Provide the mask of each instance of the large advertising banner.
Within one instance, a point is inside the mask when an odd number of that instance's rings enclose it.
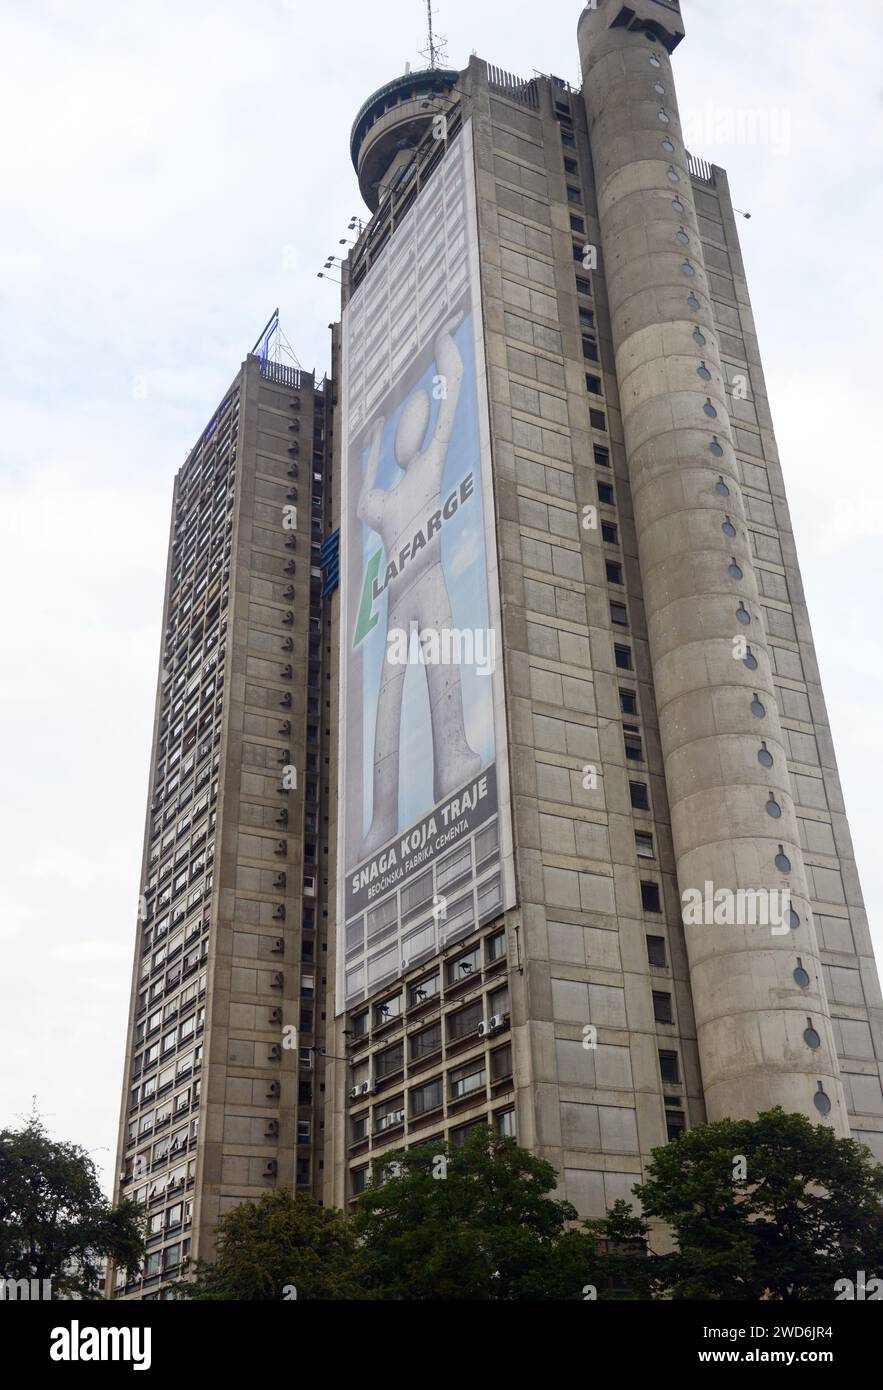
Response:
[[[343,435],[342,440],[340,763],[337,1012],[355,1005],[515,902],[488,401],[484,356],[471,124],[466,125],[350,300],[342,322]]]

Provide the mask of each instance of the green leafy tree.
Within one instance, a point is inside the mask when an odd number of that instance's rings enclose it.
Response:
[[[635,1187],[645,1215],[666,1222],[676,1238],[676,1252],[648,1258],[650,1287],[663,1296],[679,1300],[833,1300],[838,1279],[856,1279],[859,1270],[883,1278],[883,1171],[864,1147],[800,1116],[775,1109],[751,1121],[721,1121],[688,1131],[674,1143],[654,1151],[646,1182]]]
[[[195,1264],[192,1280],[177,1285],[176,1297],[197,1301],[357,1300],[366,1296],[356,1235],[351,1221],[340,1212],[323,1208],[311,1197],[280,1189],[264,1195],[256,1202],[244,1202],[223,1215],[218,1222],[215,1262]]]
[[[366,1279],[374,1297],[391,1300],[579,1300],[590,1277],[596,1242],[588,1234],[567,1228],[578,1216],[571,1204],[548,1197],[558,1181],[553,1166],[482,1126],[470,1133],[462,1147],[436,1145],[391,1155],[384,1160],[384,1172],[360,1199],[354,1221],[361,1240]]]
[[[21,1128],[0,1130],[0,1276],[10,1280],[51,1280],[53,1298],[77,1296],[89,1299],[101,1298],[104,1257],[132,1271],[138,1270],[144,1248],[142,1210],[136,1203],[126,1199],[114,1208],[101,1191],[95,1165],[88,1151],[77,1145],[52,1139],[36,1115]]]

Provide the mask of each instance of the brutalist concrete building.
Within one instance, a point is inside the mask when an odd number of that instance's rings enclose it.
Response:
[[[333,602],[338,916],[330,947],[324,1200],[342,1207],[384,1171],[384,1157],[399,1148],[461,1139],[473,1125],[489,1123],[555,1163],[562,1192],[588,1217],[628,1194],[651,1150],[698,1123],[781,1105],[862,1140],[883,1161],[883,1009],[819,679],[726,174],[684,148],[671,60],[685,30],[674,0],[599,0],[578,18],[583,90],[554,77],[521,79],[473,57],[464,72],[436,67],[393,80],[367,100],[353,126],[352,157],[371,216],[345,266],[334,524],[340,527],[341,587]]]
[[[333,386],[263,353],[250,353],[175,480],[159,677],[120,1130],[116,1195],[134,1197],[147,1207],[147,1251],[142,1276],[127,1283],[124,1270],[109,1272],[111,1296],[160,1299],[193,1259],[211,1257],[217,1219],[233,1205],[279,1187],[319,1194],[322,1183],[320,1144],[324,1098],[316,1082],[315,1057],[324,1044],[323,1010],[328,884],[326,862],[330,696],[321,547],[327,534]]]

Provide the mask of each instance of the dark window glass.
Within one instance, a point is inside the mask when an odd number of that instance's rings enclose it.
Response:
[[[637,810],[646,811],[650,810],[649,794],[647,786],[642,783],[630,782],[630,799],[632,807]]]
[[[659,885],[653,882],[646,882],[641,882],[641,890],[642,906],[644,911],[658,914],[662,912],[661,896]]]
[[[654,1016],[656,1022],[670,1024],[674,1023],[672,1005],[672,998],[671,994],[654,991],[652,996],[653,1000]]]
[[[648,935],[646,939],[647,945],[648,962],[652,966],[665,968],[667,964],[666,948],[665,941],[663,937]]]
[[[659,1051],[661,1079],[665,1085],[676,1085],[680,1082],[678,1053],[669,1051]]]

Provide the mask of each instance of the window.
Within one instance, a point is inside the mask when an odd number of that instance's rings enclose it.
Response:
[[[564,158],[564,168],[567,173],[576,174],[578,173],[578,166],[577,161],[569,158]]]
[[[381,1133],[404,1123],[405,1114],[403,1097],[399,1097],[374,1107],[374,1127],[375,1133]]]
[[[457,1041],[469,1036],[476,1034],[483,1017],[483,1001],[479,999],[464,1009],[448,1017],[447,1022],[447,1036],[449,1041]]]
[[[485,1064],[483,1059],[476,1060],[450,1073],[450,1091],[452,1099],[459,1099],[485,1090],[486,1080]]]
[[[494,1117],[494,1128],[496,1133],[501,1137],[510,1137],[515,1138],[516,1134],[515,1113],[513,1109],[497,1113]]]
[[[644,761],[643,744],[640,735],[632,733],[626,733],[624,736],[624,745],[626,758],[630,761]]]
[[[383,1078],[403,1069],[404,1055],[403,1043],[400,1042],[394,1046],[378,1054],[375,1059],[375,1073],[378,1078]]]
[[[448,984],[452,985],[469,978],[481,970],[480,948],[476,946],[471,951],[448,964],[447,969],[447,976]]]
[[[610,462],[609,449],[604,446],[595,444],[593,448],[595,464],[600,467],[610,467]]]
[[[610,602],[610,614],[611,622],[615,625],[627,627],[629,626],[628,612],[626,606],[618,602]]]
[[[636,849],[638,857],[649,858],[655,858],[653,835],[648,832],[635,832]]]
[[[676,1085],[680,1083],[678,1052],[664,1051],[659,1051],[661,1080],[666,1085]]]
[[[402,1012],[403,1002],[401,993],[386,1000],[382,1004],[375,1006],[375,1012],[374,1021],[375,1027],[380,1027],[392,1021],[400,1016]]]
[[[582,344],[584,357],[589,360],[596,362],[600,360],[596,341],[592,338],[583,335]],[[603,423],[600,428],[606,427]]]
[[[666,1114],[667,1136],[669,1141],[675,1141],[686,1131],[686,1119],[683,1112],[667,1110]]]
[[[567,198],[570,203],[577,204],[581,203],[581,192],[579,187],[568,185],[567,188]]]
[[[591,282],[587,279],[583,277],[577,277],[576,282],[577,294],[589,297],[591,296]]]
[[[652,966],[663,968],[667,966],[666,946],[664,937],[647,935],[646,939],[647,947],[648,963]]]
[[[595,375],[590,374],[586,374],[586,385],[589,393],[600,396],[603,395],[601,378]]]
[[[352,1020],[352,1035],[353,1039],[360,1039],[366,1037],[368,1032],[369,1016],[367,1010]]]
[[[441,1050],[441,1022],[436,1022],[430,1027],[413,1036],[410,1040],[410,1055],[412,1060],[419,1060]]]
[[[508,1013],[510,1004],[508,986],[504,985],[503,987],[492,992],[488,997],[488,1012],[491,1017],[495,1016],[501,1017]]]
[[[352,1171],[352,1192],[355,1197],[366,1191],[368,1186],[368,1176],[369,1170],[367,1165]]]
[[[650,881],[642,881],[641,890],[642,908],[646,912],[661,914],[662,908],[660,887],[657,883]]]
[[[561,132],[561,139],[564,146],[568,148],[576,148],[576,142],[573,132],[562,129]]]
[[[436,973],[420,981],[409,988],[409,1002],[411,1007],[415,1007],[426,1002],[430,999],[436,997],[440,991],[440,975]]]
[[[590,408],[590,422],[593,428],[602,431],[606,431],[607,426],[605,413]]]
[[[491,1082],[495,1084],[512,1077],[513,1072],[512,1063],[512,1048],[510,1043],[491,1052]]]
[[[605,569],[607,581],[609,583],[622,586],[624,582],[623,575],[623,569],[620,563],[609,560],[605,562]]]
[[[443,1100],[443,1085],[442,1078],[440,1077],[410,1091],[410,1114],[416,1117],[440,1108]]]
[[[630,782],[629,784],[631,807],[636,810],[649,811],[650,809],[649,792],[646,784],[637,782]]]
[[[506,954],[506,935],[505,931],[500,931],[486,939],[486,958],[488,965],[504,958]]]
[[[638,715],[637,696],[637,692],[624,688],[619,688],[620,709],[623,714],[632,715]]]
[[[618,544],[619,539],[618,534],[618,528],[615,523],[607,522],[602,522],[602,538],[605,543],[612,544]]]
[[[671,994],[654,991],[652,995],[655,1022],[669,1024],[674,1024]]]
[[[587,329],[594,330],[595,325],[594,312],[587,308],[581,306],[579,309],[579,318],[581,326]]]
[[[364,1111],[360,1116],[354,1117],[351,1121],[351,1142],[354,1144],[364,1141],[368,1136],[368,1111]]]
[[[600,503],[607,505],[615,505],[615,495],[613,486],[611,484],[598,481],[597,486],[597,490]]]
[[[620,645],[615,645],[614,650],[616,668],[623,670],[633,670],[632,655],[630,648]]]

